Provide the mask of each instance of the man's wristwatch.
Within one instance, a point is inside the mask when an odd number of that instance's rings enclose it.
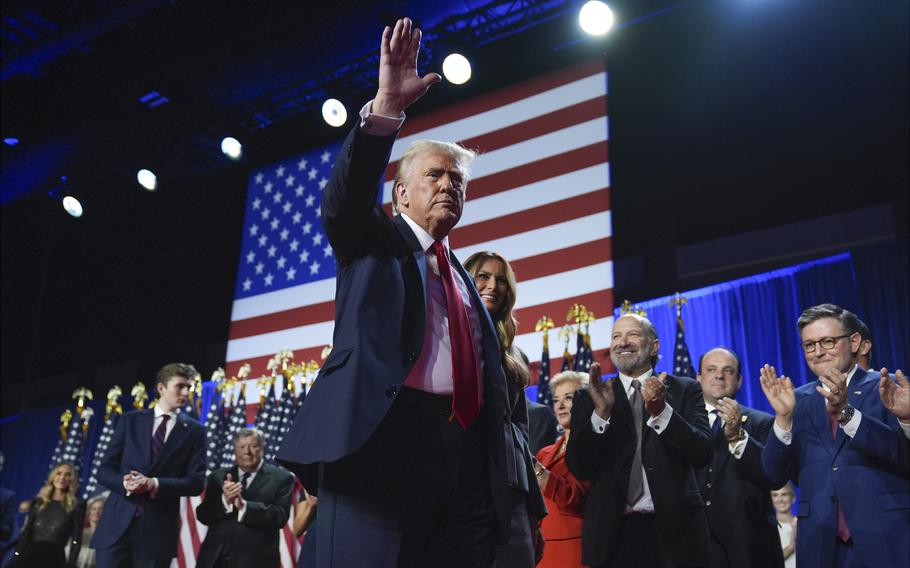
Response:
[[[855,413],[855,408],[848,404],[841,411],[836,421],[842,426],[846,425],[853,417]]]

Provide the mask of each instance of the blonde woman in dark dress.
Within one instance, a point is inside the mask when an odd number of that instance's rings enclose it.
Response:
[[[44,486],[40,489],[31,507],[16,548],[17,567],[55,568],[74,564],[80,549],[85,508],[83,503],[77,499],[78,481],[76,472],[71,464],[63,462],[55,466],[51,471]],[[65,551],[67,544],[71,544],[68,559]]]

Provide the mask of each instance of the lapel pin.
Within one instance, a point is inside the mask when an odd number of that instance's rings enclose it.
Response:
[[[741,417],[741,423],[745,424],[747,421],[749,416],[743,415]]]
[[[854,391],[854,394],[857,395],[861,395],[862,393],[862,391],[861,390],[858,390]]]

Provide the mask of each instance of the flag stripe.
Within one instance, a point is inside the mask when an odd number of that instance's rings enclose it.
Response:
[[[504,237],[533,229],[543,228],[549,225],[570,221],[578,216],[578,210],[593,213],[609,211],[610,207],[608,188],[602,188],[589,193],[583,186],[577,190],[585,193],[553,203],[549,203],[509,214],[502,214],[503,208],[498,216],[463,227],[458,227],[450,233],[450,245],[456,248],[465,247],[484,240]],[[572,192],[575,186],[564,186],[567,193]],[[533,201],[535,196],[532,192],[526,199]],[[522,193],[522,199],[526,198]]]
[[[563,321],[564,316],[574,304],[584,305],[589,311],[595,314],[606,314],[613,309],[613,290],[604,291],[600,290],[592,293],[546,303],[515,310],[514,314],[519,323],[519,330],[530,330],[542,316],[549,316],[556,321]]]
[[[394,173],[398,160],[411,141],[422,138],[457,140],[482,152],[474,163],[464,216],[449,238],[455,253],[462,260],[480,250],[495,250],[510,260],[519,278],[518,309],[523,319],[548,315],[559,321],[573,303],[582,303],[597,314],[611,312],[613,278],[606,72],[602,60],[593,60],[416,118],[409,118],[392,149],[387,181]],[[332,336],[336,277],[325,272],[325,265],[334,262],[318,217],[304,224],[295,213],[317,214],[319,196],[328,180],[318,178],[329,153],[309,153],[296,162],[288,160],[250,175],[250,195],[241,264],[246,276],[238,278],[238,297],[233,307],[226,368],[230,377],[243,362],[250,362],[255,377],[264,372],[265,363],[280,349],[294,349],[296,361],[317,359]],[[280,289],[294,282],[293,268],[301,271],[297,278],[311,273],[321,279]],[[283,245],[292,238],[311,248],[297,260],[298,248]],[[382,202],[388,210],[392,183],[384,182]],[[296,187],[297,200],[286,200],[281,190],[291,194],[299,176],[303,186]],[[541,341],[532,332],[521,341]],[[595,350],[601,340],[592,332]],[[595,329],[604,328],[605,322],[595,322]],[[540,349],[525,349],[533,357]],[[318,179],[320,191],[311,191]],[[281,246],[275,254],[268,249]]]
[[[408,120],[401,131],[401,139],[409,141],[403,147],[419,137],[433,137],[428,134],[438,127],[447,125],[467,117],[478,116],[495,109],[502,109],[510,104],[557,88],[561,86],[572,85],[577,89],[577,81],[588,78],[593,75],[604,75],[604,62],[597,58],[575,64],[556,72],[539,76],[486,95],[482,95],[450,107]],[[563,95],[572,97],[562,101],[563,105],[579,100],[570,87]],[[607,95],[606,80],[593,88],[602,90],[603,95]],[[401,153],[393,154],[393,160],[399,160]]]

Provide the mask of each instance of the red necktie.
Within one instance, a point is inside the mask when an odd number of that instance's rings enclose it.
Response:
[[[847,525],[843,511],[838,501],[836,502],[837,518],[837,536],[842,542],[846,543],[850,540],[851,536],[849,528]],[[831,430],[832,437],[836,440],[838,428],[838,421],[830,414],[828,414],[828,419]]]
[[[467,429],[479,414],[481,403],[473,338],[471,334],[467,312],[460,293],[454,279],[445,249],[441,242],[437,241],[433,246],[446,298],[449,331],[450,335],[453,376],[453,411],[463,428]]]

